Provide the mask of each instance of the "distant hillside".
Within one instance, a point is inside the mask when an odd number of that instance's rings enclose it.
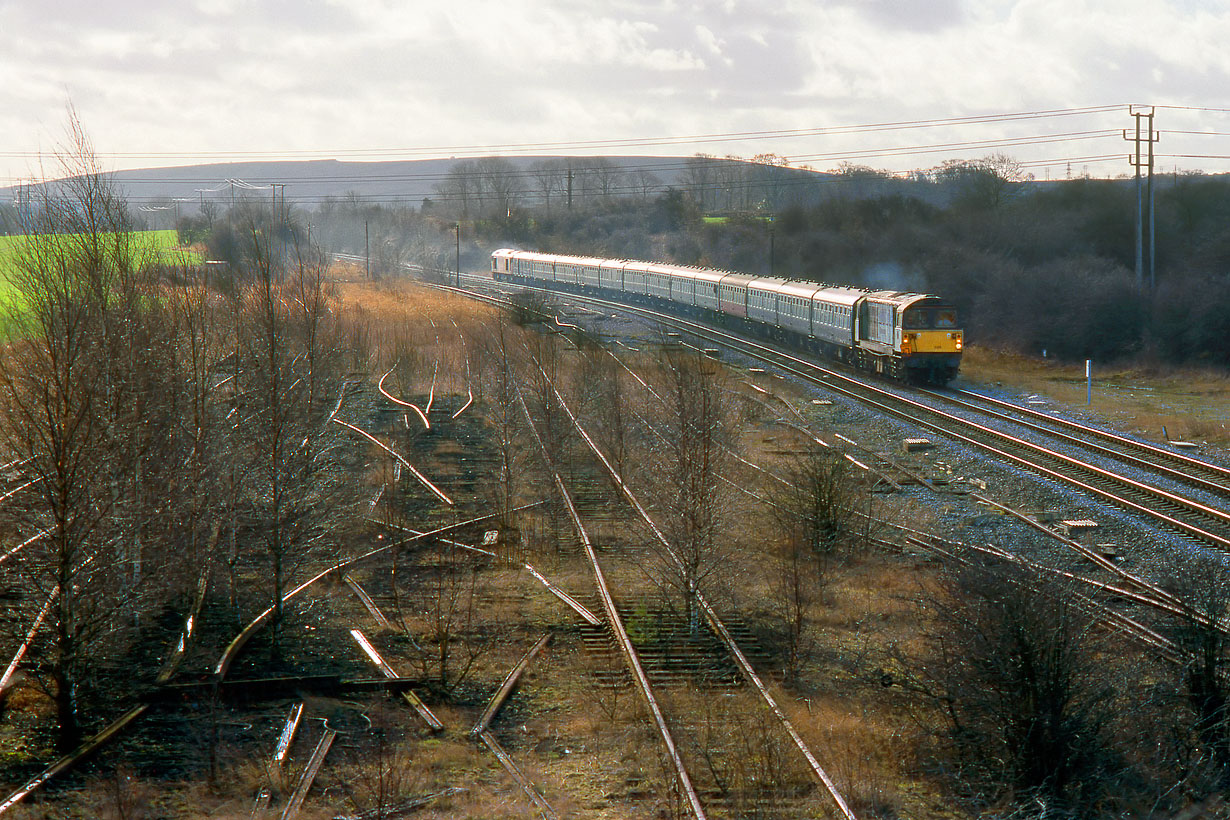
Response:
[[[450,168],[460,160],[450,158],[397,161],[353,162],[330,160],[225,163],[118,171],[112,176],[129,201],[136,207],[162,205],[179,200],[187,213],[194,203],[210,200],[226,205],[230,198],[270,196],[269,186],[276,183],[288,202],[310,209],[327,197],[342,197],[354,191],[364,200],[384,203],[401,202],[418,207],[424,198],[435,196],[435,186],[444,180]],[[626,169],[646,170],[661,179],[663,185],[673,185],[684,167],[684,157],[623,157],[615,156],[605,158]],[[529,170],[535,163],[553,157],[528,156],[506,158],[517,170],[526,172],[526,186],[531,188]],[[16,187],[0,188],[0,201],[11,202],[16,199]],[[571,160],[579,168],[594,158],[575,157]]]

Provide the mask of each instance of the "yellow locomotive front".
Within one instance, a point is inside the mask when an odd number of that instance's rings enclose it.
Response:
[[[956,309],[934,297],[923,297],[900,310],[899,352],[907,377],[913,380],[943,384],[955,377],[959,367],[963,345],[963,332],[960,328]]]
[[[955,377],[960,364],[963,342],[956,309],[935,296],[889,291],[867,293],[858,300],[855,315],[855,354],[859,365],[865,369],[903,380],[943,384]]]

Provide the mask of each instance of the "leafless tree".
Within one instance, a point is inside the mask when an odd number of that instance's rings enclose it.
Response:
[[[1113,675],[1107,669],[1108,656],[1099,656],[1098,636],[1091,617],[1080,609],[1062,587],[1021,568],[1000,566],[993,571],[976,565],[949,573],[936,594],[926,596],[928,659],[907,684],[926,697],[941,716],[962,783],[983,801],[1011,799],[1019,805],[1039,803],[1055,816],[1084,816],[1106,796],[1108,786],[1120,770],[1108,734],[1114,704]]]
[[[785,469],[786,486],[774,483],[772,516],[778,535],[771,567],[771,583],[774,590],[773,608],[785,630],[786,668],[788,678],[796,677],[807,643],[807,629],[810,610],[831,580],[834,562],[839,559],[842,543],[851,536],[849,529],[855,511],[858,487],[845,462],[839,455],[817,447],[796,457]]]
[[[1178,561],[1166,584],[1182,603],[1183,611],[1178,623],[1170,632],[1183,653],[1184,662],[1180,675],[1180,686],[1192,715],[1199,753],[1196,757],[1211,760],[1219,771],[1222,786],[1230,786],[1230,624],[1230,574],[1220,557],[1197,556]]]
[[[636,191],[642,201],[647,202],[656,193],[662,190],[664,186],[662,179],[656,174],[644,168],[638,168],[630,174],[629,183],[632,190]]]
[[[587,160],[582,171],[583,188],[588,196],[599,198],[602,202],[607,202],[616,194],[624,176],[623,167],[606,157],[594,157]]]
[[[241,386],[239,405],[244,466],[242,476],[244,513],[252,536],[265,553],[269,574],[262,586],[273,609],[271,632],[275,655],[284,614],[282,598],[296,574],[312,556],[331,547],[355,500],[342,455],[345,451],[339,427],[328,423],[342,389],[340,338],[331,329],[323,271],[299,265],[288,275],[259,232],[250,232],[256,262],[250,287],[243,293],[237,367]]]
[[[510,338],[511,330],[502,317],[492,329],[486,348],[484,380],[484,412],[494,432],[499,462],[498,491],[498,504],[505,526],[513,526],[513,511],[521,473],[524,468],[524,452],[522,440],[522,412],[518,403],[518,371],[512,356],[516,349]]]
[[[453,210],[463,219],[471,219],[472,211],[481,203],[481,172],[476,161],[469,160],[455,163],[450,169],[444,181],[436,185],[435,189],[440,200],[451,205]]]
[[[710,582],[725,564],[727,549],[722,538],[723,516],[729,500],[719,477],[728,460],[732,439],[728,406],[716,365],[702,356],[680,351],[665,353],[663,395],[668,403],[662,419],[663,436],[655,485],[665,534],[674,555],[660,557],[660,580],[679,596],[691,630],[699,630],[701,621],[696,595],[707,592]]]
[[[62,182],[43,185],[41,211],[9,277],[20,298],[9,300],[6,317],[13,340],[0,363],[0,433],[5,449],[22,463],[23,480],[30,482],[20,498],[3,506],[6,533],[24,545],[3,568],[19,575],[32,607],[53,599],[45,624],[50,638],[36,645],[31,654],[35,676],[55,702],[61,748],[72,748],[81,736],[81,687],[96,677],[99,659],[125,651],[151,588],[166,579],[157,569],[170,556],[146,547],[153,536],[166,453],[155,454],[165,443],[167,416],[157,404],[166,399],[163,362],[167,338],[155,287],[157,274],[134,241],[126,209],[98,164],[79,120],[70,112],[69,145],[60,156]]]
[[[562,195],[566,190],[569,169],[566,160],[558,158],[550,158],[534,162],[530,168],[530,172],[534,178],[536,186],[542,197],[544,207],[549,215],[551,211],[551,199],[553,195]]]
[[[714,170],[716,159],[712,156],[701,152],[685,160],[685,169],[682,176],[682,184],[693,200],[703,210],[710,208],[715,199],[713,188],[714,184]]]
[[[519,200],[519,173],[514,165],[507,159],[500,157],[489,157],[478,161],[477,165],[482,189],[481,197],[487,206],[486,210],[493,214],[498,219],[505,219]]]

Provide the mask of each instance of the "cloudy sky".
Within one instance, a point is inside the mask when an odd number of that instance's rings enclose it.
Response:
[[[257,158],[375,159],[465,155],[480,152],[785,155],[794,163],[829,169],[843,160],[893,170],[931,167],[949,158],[1005,153],[1027,163],[1039,178],[1073,172],[1105,177],[1130,171],[1121,130],[1134,128],[1129,104],[1157,105],[1158,166],[1230,171],[1230,6],[1225,0],[486,0],[195,0],[0,0],[0,186],[37,174],[39,158],[61,141],[70,100],[107,168],[129,168]],[[1003,115],[1056,111],[1064,115],[1021,118]],[[915,127],[870,129],[864,126],[908,122]]]

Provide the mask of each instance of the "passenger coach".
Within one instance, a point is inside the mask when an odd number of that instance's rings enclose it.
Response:
[[[955,308],[938,297],[915,293],[880,291],[763,277],[713,269],[646,262],[554,255],[500,248],[492,254],[492,274],[497,280],[597,293],[630,301],[679,306],[753,331],[896,379],[944,384],[956,376],[963,348],[963,336]]]

